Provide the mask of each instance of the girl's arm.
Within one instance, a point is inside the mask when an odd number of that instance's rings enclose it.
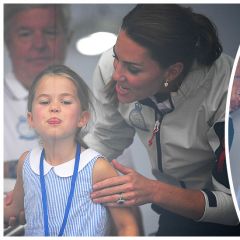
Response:
[[[109,207],[109,210],[115,225],[117,231],[117,235],[122,236],[138,236],[139,234],[139,229],[137,223],[137,221],[134,216],[132,208],[128,207]],[[106,159],[100,158],[96,161],[93,171],[93,183],[95,183],[111,177],[117,176],[118,175],[114,168],[112,166]]]
[[[17,171],[17,177],[15,185],[13,191],[12,203],[9,205],[4,204],[4,223],[8,224],[11,217],[15,217],[19,215],[19,214],[24,208],[24,193],[23,186],[22,173],[22,169],[25,158],[27,154],[27,152],[26,152],[19,158],[18,162]]]

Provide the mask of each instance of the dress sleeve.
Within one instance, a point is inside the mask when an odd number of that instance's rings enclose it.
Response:
[[[135,133],[135,129],[128,124],[127,123],[119,112],[117,106],[109,100],[106,96],[105,87],[107,83],[111,80],[113,69],[113,53],[111,48],[110,50],[103,54],[95,70],[93,77],[93,89],[94,95],[96,99],[95,104],[95,108],[96,116],[92,128],[84,138],[84,142],[90,147],[99,152],[105,156],[110,160],[119,156],[127,147],[132,144]]]

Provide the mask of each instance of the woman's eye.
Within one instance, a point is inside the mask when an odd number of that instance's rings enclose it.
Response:
[[[136,75],[137,74],[141,71],[140,69],[133,66],[128,66],[128,71],[131,73]]]

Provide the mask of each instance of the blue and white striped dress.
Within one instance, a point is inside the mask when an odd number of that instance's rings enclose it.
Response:
[[[109,219],[107,210],[103,205],[93,203],[90,197],[90,193],[92,192],[92,179],[93,167],[97,159],[103,156],[91,149],[87,149],[81,153],[78,176],[76,182],[75,191],[66,226],[64,232],[63,236],[102,236],[106,235],[108,230],[107,228]],[[48,204],[48,216],[50,236],[57,236],[59,232],[63,219],[65,209],[70,189],[75,159],[57,166],[52,166],[44,160],[44,171]],[[24,203],[26,221],[25,236],[44,236],[43,217],[43,213],[41,197],[41,191],[39,175],[39,167],[41,148],[34,148],[28,155],[25,160],[23,167]]]

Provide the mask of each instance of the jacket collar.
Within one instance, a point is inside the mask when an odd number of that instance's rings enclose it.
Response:
[[[165,103],[163,102],[169,101],[172,106],[172,108],[177,105],[181,103],[190,93],[195,92],[197,88],[198,88],[203,84],[206,79],[206,75],[208,72],[209,68],[207,67],[200,66],[196,63],[194,63],[190,71],[176,92],[166,93],[158,93],[153,96],[139,101],[141,104],[149,106],[157,110],[156,106],[160,103]]]

